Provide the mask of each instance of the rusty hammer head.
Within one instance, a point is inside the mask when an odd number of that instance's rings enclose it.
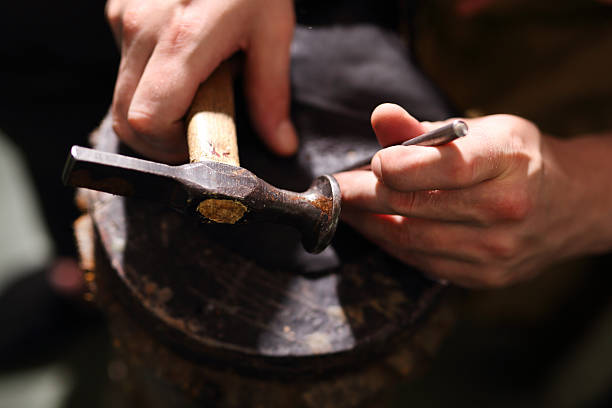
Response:
[[[235,126],[233,116],[233,96],[229,68],[225,63],[198,89],[188,119],[188,141],[191,163],[178,166],[173,166],[75,146],[71,149],[63,174],[64,184],[108,192],[114,194],[167,202],[171,207],[186,213],[195,213],[205,222],[232,224],[259,220],[291,225],[301,232],[303,245],[308,252],[319,253],[331,242],[339,220],[341,196],[339,185],[331,175],[318,177],[305,193],[297,193],[276,188],[268,184],[246,169],[239,167]]]
[[[102,191],[114,194],[164,202],[181,212],[196,214],[205,222],[230,224],[253,221],[266,221],[290,225],[301,231],[304,248],[313,254],[322,251],[332,239],[339,219],[341,194],[338,184],[334,178],[328,175],[317,178],[305,193],[297,193],[276,188],[263,181],[246,169],[218,162],[206,161],[173,166],[95,150],[73,145],[64,170],[63,178],[64,184]]]

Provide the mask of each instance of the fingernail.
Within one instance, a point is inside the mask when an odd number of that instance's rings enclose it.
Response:
[[[291,155],[295,153],[298,147],[298,140],[296,132],[294,127],[290,120],[287,119],[281,122],[277,128],[275,134],[275,149],[278,154],[282,155],[287,156]]]
[[[381,179],[382,173],[381,166],[381,162],[380,158],[378,154],[377,154],[372,158],[371,163],[371,169],[372,171],[378,179]]]

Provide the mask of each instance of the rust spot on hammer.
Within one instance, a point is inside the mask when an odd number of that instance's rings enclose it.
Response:
[[[324,213],[329,217],[330,217],[333,209],[333,205],[332,200],[326,197],[320,197],[311,201],[312,204]]]
[[[197,210],[202,216],[211,221],[218,223],[233,224],[239,221],[243,217],[247,210],[247,207],[238,201],[223,199],[208,199],[203,201],[198,205]]]

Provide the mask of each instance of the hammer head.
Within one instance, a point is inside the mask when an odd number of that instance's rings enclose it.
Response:
[[[265,221],[289,225],[298,229],[302,235],[302,242],[307,252],[318,253],[327,247],[334,235],[338,223],[341,206],[341,195],[338,183],[330,174],[316,178],[308,190],[301,194],[273,187],[244,168],[211,161],[205,161],[176,166],[172,166],[77,146],[73,146],[68,157],[63,174],[64,185],[88,188],[113,194],[167,203],[171,207],[186,214],[195,214],[204,222],[232,224],[254,221]]]

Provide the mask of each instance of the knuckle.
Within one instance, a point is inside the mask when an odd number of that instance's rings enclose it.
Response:
[[[488,258],[494,261],[507,261],[515,258],[519,253],[520,248],[518,240],[513,236],[502,235],[494,237],[488,237],[484,242],[485,251]]]
[[[506,116],[509,123],[512,124],[514,129],[519,129],[523,131],[526,130],[536,130],[538,129],[536,125],[532,122],[530,120],[514,115],[504,115]]]
[[[125,130],[126,126],[125,119],[125,114],[122,110],[116,96],[114,97],[111,107],[111,125],[113,130],[120,138],[126,133]]]
[[[168,29],[168,35],[165,39],[165,49],[170,53],[177,53],[182,51],[189,47],[197,47],[197,41],[193,41],[197,38],[202,27],[202,22],[193,16],[186,14],[176,18]]]
[[[512,199],[508,200],[505,209],[504,214],[507,219],[515,221],[522,221],[526,219],[530,213],[533,207],[532,203],[529,196],[524,192],[514,195]]]
[[[496,115],[503,120],[506,129],[508,129],[508,134],[511,140],[511,145],[516,153],[524,151],[529,146],[530,142],[526,136],[527,135],[540,134],[539,128],[532,122],[524,118],[512,115]],[[520,158],[515,156],[515,159]],[[519,157],[525,157],[524,155]]]
[[[105,15],[107,20],[112,27],[117,26],[120,22],[121,17],[119,8],[116,1],[108,1],[105,7]]]
[[[135,37],[139,33],[142,28],[142,20],[140,11],[131,9],[129,9],[124,12],[122,16],[117,16],[117,22],[120,22],[122,34],[125,39],[129,41]]]
[[[123,122],[117,118],[118,117],[113,116],[112,123],[112,128],[115,134],[121,139],[123,139],[123,135],[125,134],[124,129],[125,127]]]
[[[527,125],[531,124],[530,121],[519,116],[511,114],[496,114],[489,117],[499,124],[503,125],[509,129],[513,129]]]
[[[506,188],[500,192],[494,193],[480,200],[476,207],[479,221],[485,225],[491,225],[497,222],[507,221],[516,223],[524,221],[528,218],[533,208],[533,202],[527,190],[523,188]]]
[[[127,126],[135,132],[139,134],[149,135],[153,134],[156,127],[154,120],[152,115],[138,111],[129,111],[127,117]]]
[[[111,125],[114,132],[121,141],[126,142],[131,140],[133,136],[132,132],[129,127],[127,123],[124,119],[117,115],[113,115]]]
[[[387,194],[386,201],[389,208],[393,214],[403,215],[407,215],[411,213],[416,204],[417,196],[414,192],[407,192],[389,191]]]
[[[517,222],[525,220],[528,216],[533,206],[529,195],[526,190],[521,188],[522,189],[511,189],[506,191],[505,194],[500,195],[494,204],[494,211],[498,219]]]

